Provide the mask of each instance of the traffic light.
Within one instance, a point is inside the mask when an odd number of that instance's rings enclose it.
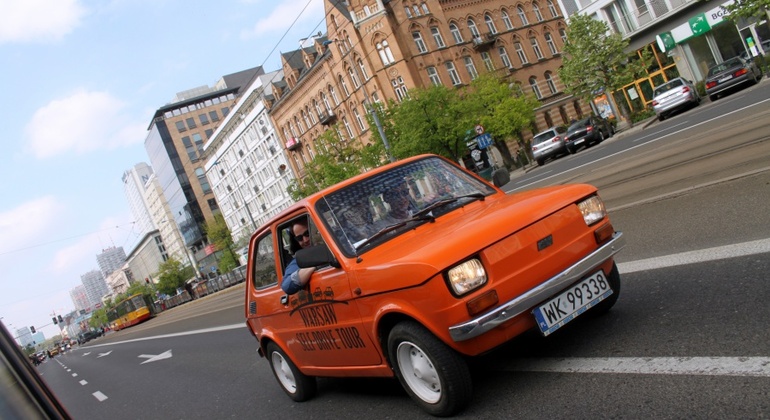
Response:
[[[35,334],[36,332],[36,330],[34,326],[31,326],[30,329],[31,334]]]
[[[60,315],[58,315],[58,321],[59,323],[63,323],[64,322],[62,316]]]
[[[56,317],[54,317],[52,318],[53,324],[57,324],[58,322]]]

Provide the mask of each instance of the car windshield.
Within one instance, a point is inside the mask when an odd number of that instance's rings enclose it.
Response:
[[[425,222],[430,221],[467,204],[495,193],[495,189],[442,159],[431,157],[412,162],[372,176],[327,195],[317,202],[316,208],[336,242],[346,255],[351,257],[367,251]]]
[[[682,80],[677,78],[677,79],[672,80],[667,83],[660,86],[655,89],[654,94],[656,96],[669,91],[675,88],[680,87],[684,84]]]
[[[727,71],[732,68],[741,66],[742,64],[741,60],[737,57],[733,58],[725,61],[709,69],[708,76],[711,76]]]
[[[554,130],[551,130],[544,132],[537,135],[533,138],[532,143],[534,145],[536,145],[542,143],[551,139],[556,136],[556,134]]]

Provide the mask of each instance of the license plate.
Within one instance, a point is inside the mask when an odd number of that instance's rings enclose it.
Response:
[[[719,80],[717,81],[721,83],[729,80],[732,79],[732,75],[729,75],[719,79]]]
[[[584,139],[582,139],[575,141],[574,144],[579,144],[583,143]]]
[[[571,286],[560,294],[532,310],[541,333],[546,336],[552,333],[611,295],[613,292],[604,273],[600,271]]]

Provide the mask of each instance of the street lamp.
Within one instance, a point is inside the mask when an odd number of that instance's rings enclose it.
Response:
[[[386,154],[390,162],[395,162],[395,158],[392,156],[389,143],[377,113],[373,106],[371,106],[371,102],[365,85],[366,80],[361,77],[355,63],[347,62],[351,67],[360,81],[360,84],[364,94],[365,100],[364,105],[371,115],[376,126],[381,139],[382,139],[386,152]],[[327,40],[321,45],[327,46],[337,41],[333,40]]]

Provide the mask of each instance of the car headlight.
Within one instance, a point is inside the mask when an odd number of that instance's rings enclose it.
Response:
[[[605,218],[607,214],[603,201],[597,196],[593,196],[577,204],[582,214],[585,222],[589,226]]]
[[[457,295],[463,295],[485,284],[487,280],[486,272],[480,260],[475,258],[464,262],[448,270],[447,277],[449,283]]]

